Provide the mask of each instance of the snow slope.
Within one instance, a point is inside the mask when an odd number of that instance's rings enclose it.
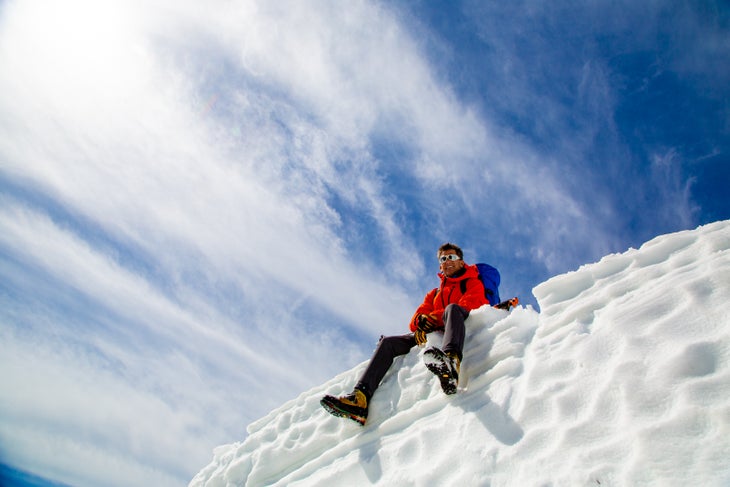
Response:
[[[322,395],[349,392],[364,367],[364,363],[307,392],[249,426],[246,441],[216,448],[213,459],[190,483],[190,487],[330,485],[587,486],[647,485],[668,486],[730,486],[730,220],[688,231],[657,237],[638,249],[605,257],[599,262],[551,279],[534,288],[542,313],[521,307],[509,313],[485,307],[472,313],[467,322],[468,335],[459,394],[446,397],[421,361],[422,350],[415,350],[395,362],[372,401],[366,426],[328,415],[317,403]]]

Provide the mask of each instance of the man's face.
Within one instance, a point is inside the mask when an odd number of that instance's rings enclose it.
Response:
[[[439,253],[439,259],[441,272],[448,277],[452,276],[464,267],[464,263],[463,260],[458,258],[458,255],[455,250],[448,249]],[[454,258],[457,260],[450,260]],[[450,258],[449,256],[454,256]]]

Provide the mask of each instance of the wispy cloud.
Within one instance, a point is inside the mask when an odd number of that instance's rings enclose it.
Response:
[[[400,288],[416,283],[424,266],[409,237],[401,231],[397,212],[403,204],[388,192],[386,161],[376,159],[370,137],[379,130],[398,140],[399,122],[409,119],[408,135],[431,141],[432,121],[411,89],[419,84],[446,120],[459,121],[453,98],[439,89],[412,45],[387,13],[364,3],[355,10],[277,9],[245,2],[203,10],[195,3],[155,4],[73,2],[54,9],[36,1],[7,4],[3,17],[2,48],[3,173],[2,250],[8,296],[3,319],[8,383],[3,424],[16,424],[2,440],[8,458],[22,465],[47,465],[70,476],[91,450],[103,466],[122,456],[120,484],[134,483],[152,464],[163,481],[191,473],[215,444],[243,434],[243,425],[292,395],[365,358],[360,338],[403,329],[417,298]],[[11,443],[32,429],[58,437],[52,449],[67,446],[73,454],[34,458],[35,435]],[[350,251],[348,239],[371,241],[386,265]],[[46,395],[61,388],[68,393],[53,394],[55,414],[48,414]],[[64,371],[62,382],[42,370]],[[180,439],[174,449],[164,443]],[[79,476],[95,477],[91,469]]]

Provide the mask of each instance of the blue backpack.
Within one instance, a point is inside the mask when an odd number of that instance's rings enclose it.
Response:
[[[498,289],[500,282],[500,274],[498,270],[489,264],[483,263],[477,263],[476,266],[479,273],[479,278],[483,284],[485,291],[485,296],[488,300],[491,306],[495,306],[501,302],[499,295]],[[466,281],[462,280],[460,284],[462,295],[466,290]]]

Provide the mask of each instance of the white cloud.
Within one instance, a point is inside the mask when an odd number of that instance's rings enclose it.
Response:
[[[103,368],[88,357],[80,356],[69,349],[67,344],[48,338],[35,337],[31,343],[2,332],[2,419],[0,426],[4,456],[3,461],[60,473],[62,480],[73,485],[97,485],[102,478],[107,485],[142,485],[154,481],[158,485],[179,485],[186,478],[180,474],[204,459],[197,443],[226,437],[216,428],[212,428],[202,417],[166,398],[159,398]],[[192,429],[200,433],[197,438],[189,434]],[[43,358],[28,360],[39,355]]]
[[[42,467],[85,485],[104,472],[124,484],[140,484],[145,475],[164,483],[194,471],[213,445],[240,435],[246,423],[299,391],[366,357],[357,339],[404,329],[415,299],[386,280],[392,273],[423,266],[397,222],[397,198],[390,199],[368,137],[392,111],[389,84],[379,79],[378,51],[389,50],[389,58],[420,62],[409,44],[401,50],[396,26],[387,14],[361,3],[350,22],[362,27],[351,34],[326,12],[295,7],[285,12],[259,12],[257,4],[240,2],[243,12],[201,8],[193,3],[141,5],[118,2],[72,2],[48,9],[45,1],[6,4],[0,34],[0,109],[5,114],[0,145],[5,189],[0,215],[3,280],[11,286],[2,320],[8,374],[1,441],[10,458],[30,469]],[[334,191],[376,225],[370,231],[389,250],[385,274],[349,251],[336,230],[349,224],[329,202]],[[366,54],[373,70],[361,69],[352,51]],[[397,118],[410,118],[416,97]],[[401,70],[404,79],[425,75],[426,67],[413,75]],[[40,441],[46,447],[37,458],[33,446]],[[413,282],[418,276],[412,270],[401,282]],[[353,15],[349,7],[336,15]]]

